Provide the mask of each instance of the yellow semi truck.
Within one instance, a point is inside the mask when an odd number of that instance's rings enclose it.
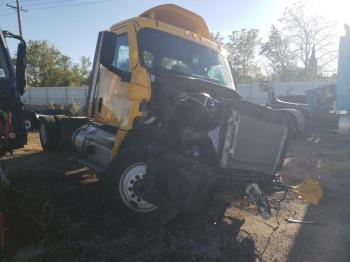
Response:
[[[92,70],[93,76],[89,91],[86,117],[76,118],[61,116],[40,116],[40,139],[44,150],[51,151],[70,146],[80,153],[82,163],[94,171],[105,186],[108,198],[122,220],[136,227],[158,226],[167,223],[183,210],[201,210],[221,198],[220,206],[225,207],[235,199],[247,194],[257,203],[263,216],[269,218],[270,212],[266,198],[262,191],[267,192],[278,185],[276,173],[281,168],[287,150],[290,131],[288,123],[279,112],[244,101],[236,90],[230,65],[221,46],[210,40],[210,34],[205,21],[195,13],[174,5],[161,5],[153,8],[136,17],[115,24],[108,30],[99,33]]]

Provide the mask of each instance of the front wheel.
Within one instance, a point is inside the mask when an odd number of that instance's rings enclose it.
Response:
[[[171,221],[177,214],[179,210],[169,207],[156,205],[145,200],[135,192],[135,188],[137,185],[143,182],[147,174],[147,162],[149,157],[149,153],[145,147],[137,147],[123,150],[112,162],[107,172],[106,182],[112,206],[116,209],[118,215],[122,221],[124,223],[137,228],[143,229],[152,227],[161,226]]]

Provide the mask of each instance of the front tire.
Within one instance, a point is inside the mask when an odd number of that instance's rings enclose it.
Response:
[[[147,167],[147,162],[149,158],[149,154],[146,147],[135,147],[123,150],[112,162],[106,174],[106,184],[111,202],[112,206],[117,212],[118,217],[122,220],[122,222],[136,228],[143,229],[161,226],[171,221],[177,214],[179,210],[169,207],[156,205],[145,200],[134,192],[134,185],[142,182],[146,175]]]

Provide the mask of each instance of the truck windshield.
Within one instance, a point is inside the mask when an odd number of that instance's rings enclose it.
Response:
[[[7,60],[5,54],[5,49],[2,42],[0,37],[0,81],[8,79],[9,75],[8,67],[7,62]]]
[[[150,69],[167,71],[202,79],[220,84],[221,85],[234,89],[234,85],[229,65],[226,58],[219,53],[203,46],[176,36],[171,34],[152,29],[147,28],[141,30],[138,34],[138,43],[141,62],[144,66]]]

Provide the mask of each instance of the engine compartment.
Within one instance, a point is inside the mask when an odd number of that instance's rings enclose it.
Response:
[[[247,184],[253,189],[261,186],[265,190],[270,190],[276,177],[276,173],[281,167],[288,148],[289,128],[277,111],[242,100],[237,91],[210,82],[178,75],[157,74],[153,78],[151,100],[140,105],[143,116],[134,119],[133,128],[127,131],[90,121],[76,130],[72,136],[72,143],[84,158],[82,162],[97,174],[101,180],[107,179],[106,175],[120,157],[131,152],[143,152],[147,163],[146,176],[132,191],[146,201],[157,205],[190,210],[206,205],[207,201],[227,192],[232,192],[230,198],[244,195]],[[114,159],[113,152],[119,132],[126,133]],[[246,194],[257,194],[263,197],[263,192],[259,189]],[[265,207],[264,212],[270,213]]]
[[[280,167],[287,149],[288,139],[288,128],[276,111],[247,102],[242,100],[238,92],[232,89],[226,88],[216,84],[188,77],[164,74],[157,74],[153,83],[153,96],[146,109],[146,116],[143,125],[150,125],[164,129],[170,133],[175,142],[177,149],[183,154],[192,159],[220,168],[260,173],[268,175],[274,175]]]

